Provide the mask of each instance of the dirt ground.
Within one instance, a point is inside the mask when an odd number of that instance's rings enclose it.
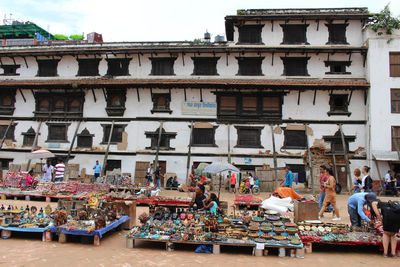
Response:
[[[41,234],[30,235],[22,234],[15,234],[9,239],[0,239],[0,266],[115,266],[224,266],[264,266],[271,264],[278,266],[382,266],[400,266],[400,260],[391,258],[384,259],[380,251],[374,247],[349,247],[327,246],[314,246],[312,254],[306,254],[304,259],[292,258],[279,258],[276,250],[270,250],[268,256],[258,257],[251,256],[251,249],[231,247],[222,247],[220,255],[206,254],[198,254],[194,252],[195,246],[176,246],[174,252],[166,252],[163,243],[138,242],[134,249],[126,249],[125,235],[127,231],[116,232],[112,231],[102,239],[100,248],[89,244],[82,244],[78,238],[63,244],[56,242],[41,242]],[[348,195],[343,194],[338,196],[338,205],[343,223],[349,223],[349,219],[346,206]],[[0,200],[0,204],[21,206],[26,204],[44,207],[48,203],[29,201]],[[164,191],[160,194],[167,196],[186,196],[189,194],[172,191]],[[231,203],[234,198],[233,194],[222,193],[221,198]],[[149,209],[145,207],[138,207],[137,215]],[[327,214],[323,221],[330,221],[332,214]],[[269,194],[261,192],[260,197],[264,198]],[[56,207],[56,202],[50,204]]]

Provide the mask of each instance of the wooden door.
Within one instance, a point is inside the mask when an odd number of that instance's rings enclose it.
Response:
[[[160,171],[161,177],[161,185],[164,186],[164,177],[166,172],[166,168],[167,166],[166,161],[158,161],[158,163],[161,168],[161,173]]]
[[[144,184],[146,183],[146,179],[145,178],[148,167],[149,169],[150,163],[151,162],[143,161],[136,161],[135,172],[135,174],[134,179],[135,183],[139,183]]]
[[[338,181],[342,188],[342,190],[346,190],[347,186],[347,175],[346,166],[344,165],[337,165],[337,167]]]

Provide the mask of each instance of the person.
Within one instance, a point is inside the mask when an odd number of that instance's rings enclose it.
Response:
[[[352,192],[357,193],[361,192],[360,187],[360,186],[362,182],[361,176],[361,172],[360,169],[356,168],[353,173],[354,175],[353,183],[353,187],[350,190],[349,194],[352,194]]]
[[[179,185],[178,181],[177,176],[174,176],[172,183],[172,186],[176,188],[179,186]]]
[[[388,202],[384,202],[377,199],[375,194],[371,195],[368,194],[365,196],[367,204],[370,209],[371,213],[371,220],[378,220],[382,224],[383,228],[383,235],[382,240],[384,251],[384,257],[388,257],[389,242],[391,246],[391,251],[392,257],[397,257],[397,250],[396,252],[397,240],[396,235],[399,231],[400,227],[400,213],[395,213]]]
[[[217,215],[217,209],[219,208],[220,204],[219,205],[219,200],[215,193],[212,193],[208,195],[208,197],[203,200],[203,208],[198,211],[207,210],[213,215]]]
[[[260,182],[259,184],[259,178],[256,176],[254,176],[254,186],[260,187],[259,186]]]
[[[231,188],[233,193],[236,193],[236,177],[234,172],[232,172],[232,174],[230,178],[230,188]]]
[[[154,167],[153,163],[151,163],[147,170],[146,174],[147,184],[150,184],[153,180],[153,176],[154,172],[153,165]]]
[[[363,166],[361,171],[363,175],[362,182],[360,186],[361,192],[372,192],[372,179],[369,174],[370,169],[371,168],[367,166]]]
[[[46,182],[50,182],[52,181],[52,177],[54,168],[51,164],[51,162],[49,159],[46,164],[46,165],[43,166],[42,171],[44,174],[41,180],[42,181]]]
[[[283,184],[284,187],[288,187],[291,188],[293,183],[293,174],[288,165],[287,167],[286,165],[285,170],[285,175],[286,173],[285,179],[281,182],[281,186]]]
[[[100,165],[98,160],[96,160],[96,163],[93,168],[94,172],[94,177],[96,180],[99,176],[100,177],[102,167],[100,166],[102,165]]]
[[[62,182],[64,177],[65,167],[65,166],[62,160],[60,159],[58,159],[57,163],[54,168],[54,182]]]
[[[319,205],[319,208],[321,211],[322,207],[325,197],[325,189],[324,185],[327,181],[329,176],[326,173],[326,168],[323,164],[321,167],[320,165],[320,175],[319,179],[320,185]]]
[[[252,174],[253,173],[249,173],[249,180],[248,178],[249,182],[249,187],[251,192],[253,192],[254,182],[254,178]]]
[[[205,194],[205,189],[204,185],[200,184],[198,184],[195,189],[195,192],[190,203],[189,204],[190,207],[192,207],[195,205],[196,205],[196,209],[199,210],[203,208],[204,207],[203,200],[207,198],[207,197]]]
[[[339,215],[339,211],[336,205],[336,180],[334,176],[333,175],[333,170],[329,168],[326,169],[327,173],[329,176],[327,182],[324,183],[325,191],[325,196],[324,201],[319,213],[319,218],[323,217],[322,216],[329,204],[334,208],[335,216],[332,220],[335,221],[341,220],[340,216]]]
[[[155,188],[156,189],[158,188],[161,192],[161,166],[158,166],[155,171],[154,173],[156,185]]]
[[[390,191],[393,195],[393,196],[397,196],[398,192],[396,186],[396,180],[392,175],[392,171],[390,170],[388,170],[387,174],[385,176],[385,184],[386,192]]]
[[[28,173],[28,174],[26,178],[27,179],[27,183],[26,185],[27,187],[31,187],[33,185],[34,177],[34,172],[32,168]]]
[[[350,217],[350,221],[353,228],[354,227],[356,231],[360,230],[361,224],[361,220],[366,220],[364,221],[370,222],[371,220],[365,215],[364,210],[364,206],[367,202],[366,197],[368,194],[371,199],[375,196],[376,199],[376,197],[375,193],[361,192],[360,193],[356,193],[349,197],[348,202],[348,212]]]

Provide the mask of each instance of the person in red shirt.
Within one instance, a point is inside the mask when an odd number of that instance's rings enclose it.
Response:
[[[231,177],[230,178],[230,182],[231,188],[233,193],[236,193],[236,178],[235,173],[232,173]]]
[[[32,186],[34,179],[33,177],[34,173],[32,168],[28,173],[27,178],[26,176],[27,182],[26,186],[28,187]]]
[[[319,208],[321,211],[325,197],[326,194],[324,185],[328,180],[329,177],[327,173],[327,167],[323,165],[323,166],[320,167],[320,178],[319,176],[320,188],[319,204]],[[329,205],[328,209],[333,209],[331,205]]]

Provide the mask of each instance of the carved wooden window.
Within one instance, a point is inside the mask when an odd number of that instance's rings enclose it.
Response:
[[[1,90],[0,91],[0,115],[11,115],[14,113],[15,107],[15,100],[16,90],[14,89],[3,89]]]
[[[35,137],[36,134],[34,129],[31,127],[30,127],[27,132],[22,133],[23,137],[23,146],[33,146]]]
[[[239,34],[239,44],[262,44],[262,27],[265,25],[241,25],[243,26],[238,26]]]
[[[306,35],[308,24],[281,24],[280,26],[282,27],[283,31],[283,40],[282,44],[308,44],[307,41]]]
[[[109,116],[123,116],[124,112],[126,108],[125,106],[126,98],[126,89],[107,89],[107,104],[106,111]]]
[[[40,59],[37,60],[38,66],[38,71],[37,76],[42,77],[51,77],[58,76],[57,72],[57,68],[59,60],[58,59],[54,59],[38,60]]]
[[[239,67],[237,76],[238,75],[245,76],[258,76],[263,75],[262,72],[262,62],[264,58],[265,57],[237,57]]]
[[[398,52],[390,52],[389,55],[390,73],[390,77],[400,77],[400,53]]]
[[[131,58],[109,58],[111,59],[106,59],[108,66],[107,75],[116,76],[125,76],[129,75],[129,65]]]
[[[90,133],[86,127],[81,133],[77,135],[77,147],[80,148],[92,148],[93,142],[93,138],[94,134],[90,134]]]
[[[51,123],[47,123],[48,129],[48,134],[46,142],[58,142],[56,143],[63,142],[68,142],[68,138],[67,136],[68,126],[71,124],[67,123],[59,124],[60,123],[55,124]]]
[[[172,113],[172,110],[170,110],[170,105],[171,97],[169,93],[154,93],[152,94],[153,106],[152,113],[159,112],[163,112]]]
[[[17,69],[21,67],[20,66],[19,64],[11,65],[4,65],[0,64],[0,67],[3,68],[3,74],[0,75],[5,76],[17,76],[21,74],[17,73]]]
[[[216,146],[215,141],[215,131],[216,127],[211,127],[213,128],[193,128],[192,137],[192,146],[205,147],[207,147]]]
[[[114,125],[113,131],[111,136],[111,140],[110,143],[115,144],[121,142],[122,142],[122,135],[127,125],[128,124],[117,124],[119,125]],[[108,143],[109,135],[110,137],[111,124],[103,124],[101,125],[103,128],[103,137],[102,144],[106,144]]]
[[[281,57],[282,60],[284,65],[284,71],[283,75],[288,76],[309,76],[307,68],[309,57]]]
[[[79,67],[77,76],[99,76],[99,62],[102,60],[99,58],[91,58],[89,59],[78,59],[78,65]]]
[[[70,117],[82,117],[83,113],[84,93],[82,92],[69,92],[65,93],[57,92],[35,92],[34,96],[35,96],[36,105],[35,116],[38,117],[55,117],[59,118]]]
[[[350,114],[352,113],[348,112],[348,94],[331,94],[329,103],[330,105],[330,110],[328,113],[328,115],[343,115],[350,116]]]
[[[192,59],[194,63],[194,68],[192,76],[193,75],[218,75],[217,70],[217,63],[220,57],[192,57]]]
[[[289,130],[285,129],[284,132],[284,148],[287,149],[303,149],[307,147],[307,138],[305,130]]]
[[[328,44],[349,44],[347,43],[346,34],[346,29],[348,25],[349,24],[326,24],[327,28],[328,26],[329,37],[327,45]]]
[[[161,58],[150,58],[152,65],[151,75],[174,75],[174,63],[176,59],[176,57],[167,57],[163,58],[159,57]]]
[[[351,61],[325,61],[325,66],[330,68],[330,72],[326,72],[326,74],[351,74],[351,72],[347,72],[346,68],[351,65]]]
[[[264,148],[261,144],[261,131],[264,127],[248,127],[236,126],[238,138],[236,147],[245,148]]]
[[[14,136],[15,129],[15,124],[11,125],[6,135],[6,140],[10,140],[15,141],[15,134]],[[8,125],[0,125],[0,138],[2,139],[4,136],[8,127]]]
[[[163,129],[161,129],[161,134],[160,145],[159,149],[162,150],[173,150],[175,149],[170,146],[170,141],[171,139],[175,139],[176,135],[176,132],[167,132]],[[160,129],[159,127],[156,131],[152,132],[145,132],[146,138],[150,138],[151,140],[151,145],[150,147],[146,147],[146,149],[156,150],[158,145],[159,133]]]

